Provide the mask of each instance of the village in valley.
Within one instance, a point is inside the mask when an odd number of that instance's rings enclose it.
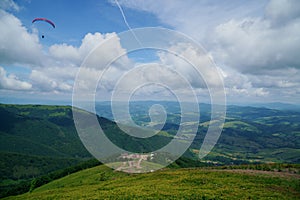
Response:
[[[143,171],[142,162],[145,161],[149,161],[153,160],[154,156],[154,153],[145,154],[141,154],[135,153],[131,154],[127,153],[123,153],[119,158],[122,160],[121,164],[122,165],[117,168],[116,167],[116,171],[122,171],[136,173],[140,173]]]

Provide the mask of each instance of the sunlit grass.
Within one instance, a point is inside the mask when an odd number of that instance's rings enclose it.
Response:
[[[264,174],[251,174],[209,169],[178,169],[180,170],[168,169],[160,170],[152,173],[140,174],[129,174],[121,172],[117,172],[104,166],[99,166],[67,176],[36,189],[31,193],[9,198],[7,199],[258,199],[262,198],[267,199],[296,199],[300,197],[300,184],[299,179],[289,177],[287,178]]]

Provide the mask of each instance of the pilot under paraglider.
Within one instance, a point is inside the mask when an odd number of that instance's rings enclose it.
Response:
[[[32,23],[35,23],[37,21],[42,21],[46,22],[52,26],[54,28],[55,28],[55,24],[50,20],[45,18],[36,18],[34,19],[33,19]],[[46,36],[43,35],[40,37],[44,38]]]

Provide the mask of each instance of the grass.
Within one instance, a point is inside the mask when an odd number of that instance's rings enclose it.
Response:
[[[244,122],[240,121],[228,121],[230,122],[225,122],[224,124],[224,128],[240,129],[242,130],[249,131],[258,132],[258,129],[254,126]]]
[[[104,167],[99,167],[80,172],[52,182],[37,189],[32,192],[16,197],[18,199],[97,199],[101,198],[114,199],[150,198],[157,199],[247,199],[269,198],[278,199],[299,199],[299,179],[286,178],[259,174],[239,173],[232,171],[218,171],[209,169],[171,170],[162,170],[148,174],[132,175],[116,172]],[[72,159],[82,159],[89,156],[78,137],[72,118],[72,111],[70,106],[20,105],[6,105],[0,104],[0,116],[2,123],[0,127],[1,165],[2,182],[0,186],[14,185],[26,178],[36,177],[39,170],[43,174],[53,169],[73,163]],[[268,162],[299,163],[299,139],[300,115],[295,113],[261,109],[239,107],[235,110],[230,108],[228,111],[229,117],[226,122],[221,136],[212,153],[207,156],[207,161],[225,165],[249,162]],[[116,124],[103,118],[98,118],[101,125],[108,138],[121,148],[134,152],[147,152],[158,149],[169,143],[171,138],[175,134],[180,122],[177,118],[181,116],[174,113],[167,118],[170,123],[162,131],[152,138],[142,139],[130,138],[117,128]],[[199,150],[208,125],[217,121],[206,121],[211,118],[204,116],[193,147],[195,154]],[[139,122],[148,122],[146,118],[139,118],[138,112],[134,112]],[[59,162],[62,156],[66,160],[64,165]],[[85,114],[81,109],[76,111]],[[17,154],[11,158],[11,153]],[[54,158],[51,160],[45,156]],[[21,180],[12,181],[18,178]]]
[[[286,176],[281,176],[257,173],[238,173],[234,171],[227,170],[203,169],[167,169],[145,174],[128,174],[121,172],[117,172],[105,166],[99,166],[78,172],[52,182],[34,190],[33,192],[13,197],[9,197],[6,199],[300,199],[300,183],[298,177]]]

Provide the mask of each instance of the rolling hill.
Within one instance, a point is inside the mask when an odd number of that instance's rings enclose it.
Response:
[[[75,128],[73,120],[72,109],[70,106],[27,105],[16,105],[0,104],[0,118],[1,122],[0,129],[0,164],[1,168],[0,173],[0,197],[8,193],[13,190],[25,181],[29,181],[40,176],[54,171],[72,166],[92,158],[90,154],[85,148],[80,140]],[[121,131],[115,123],[99,116],[98,120],[107,136],[112,141],[117,145],[130,151],[139,152],[151,151],[164,145],[171,139],[162,135],[157,135],[145,140],[128,137],[125,133]]]
[[[15,189],[23,186],[23,191],[28,191],[31,181],[48,174],[60,170],[77,165],[92,158],[79,139],[73,121],[72,110],[71,106],[25,105],[16,105],[0,104],[0,118],[1,122],[0,129],[0,196],[11,194],[7,191],[19,191]],[[177,161],[177,168],[194,166],[225,165],[255,163],[300,163],[300,113],[296,111],[280,110],[252,107],[228,106],[226,120],[222,134],[212,152],[200,162],[196,156],[206,133],[210,118],[210,104],[200,104],[201,114],[199,127],[196,138],[191,146],[181,159]],[[154,104],[159,103],[166,106],[168,113],[167,123],[163,127],[162,132],[150,138],[142,139],[129,136],[119,129],[116,123],[112,121],[109,104],[105,103],[96,105],[97,113],[103,117],[98,117],[98,121],[109,139],[122,148],[134,152],[150,152],[163,146],[171,140],[180,125],[180,114],[178,104],[171,102],[134,102],[131,106],[131,113],[137,124],[146,124],[150,122],[147,113],[149,107]],[[67,170],[59,175],[64,174]]]
[[[4,199],[300,199],[300,188],[299,175],[291,174],[284,172],[272,172],[252,170],[228,170],[207,168],[173,169],[167,169],[145,174],[129,174],[115,171],[102,165],[72,174],[52,182],[23,195],[6,198]]]
[[[223,130],[218,142],[210,154],[204,158],[205,161],[220,164],[238,164],[250,162],[270,162],[293,163],[300,163],[300,113],[297,109],[291,110],[280,110],[263,107],[240,106],[228,105],[226,113],[226,118]],[[130,102],[130,113],[134,121],[140,125],[149,125],[150,119],[148,112],[151,106],[157,104],[161,105],[165,108],[168,115],[166,122],[163,127],[163,130],[171,135],[175,135],[180,125],[180,113],[181,115],[180,105],[176,102],[154,101],[139,101],[135,102]],[[186,152],[186,156],[195,157],[200,148],[210,122],[211,105],[207,104],[200,104],[200,123],[196,137],[191,147],[190,152]],[[96,106],[97,115],[114,120],[111,110],[109,102],[99,102]],[[156,124],[155,126],[160,127],[160,124]]]

